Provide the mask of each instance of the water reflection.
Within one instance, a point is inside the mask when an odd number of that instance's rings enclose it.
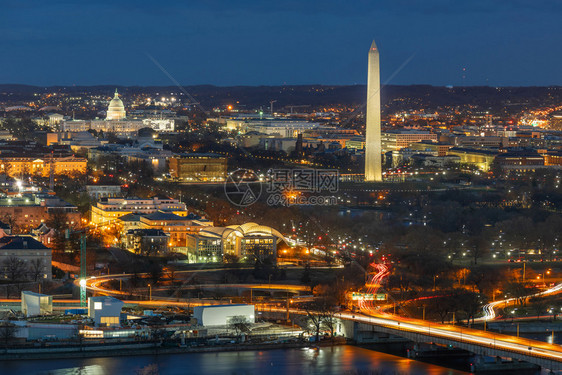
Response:
[[[227,374],[240,375],[255,374],[259,375],[340,374],[354,375],[359,374],[394,374],[411,374],[450,375],[463,374],[463,372],[352,346],[337,346],[317,349],[302,349],[209,353],[199,353],[151,356],[119,357],[41,361],[0,362],[0,374],[33,375],[83,375],[169,375],[192,374],[202,375]]]

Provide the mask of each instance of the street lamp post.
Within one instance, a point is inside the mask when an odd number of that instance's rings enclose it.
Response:
[[[436,278],[438,278],[438,275],[434,275],[433,278],[433,291],[435,291],[436,287]]]
[[[152,297],[151,284],[148,284],[149,290],[149,301],[153,300],[152,299]]]

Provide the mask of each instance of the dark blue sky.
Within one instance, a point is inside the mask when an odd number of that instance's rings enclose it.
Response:
[[[107,0],[0,0],[0,83],[19,83],[43,85],[83,85],[106,84],[133,85],[170,85],[170,81],[146,55],[153,55],[181,84],[250,85],[306,84],[343,84],[366,83],[367,54],[371,39],[375,39],[381,52],[382,81],[387,81],[405,61],[414,56],[388,83],[394,84],[475,85],[562,85],[562,0],[277,0],[185,0],[181,1]]]

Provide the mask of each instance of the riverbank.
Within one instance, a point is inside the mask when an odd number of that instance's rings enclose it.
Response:
[[[149,374],[170,375],[183,375],[188,374],[206,375],[229,374],[262,375],[326,375],[359,374],[466,375],[469,373],[369,350],[351,345],[337,345],[315,349],[305,348],[262,350],[248,350],[208,353],[165,354],[134,356],[117,356],[93,358],[74,358],[28,361],[5,361],[0,363],[0,375],[31,375],[64,374],[129,375]]]
[[[228,352],[283,349],[290,349],[312,347],[316,347],[337,346],[346,344],[345,340],[327,341],[318,343],[304,342],[300,342],[245,344],[216,345],[210,346],[165,346],[153,343],[110,344],[96,345],[86,345],[70,347],[51,347],[2,349],[0,352],[0,361],[27,360],[62,359],[73,358],[84,358],[152,355],[198,353]]]

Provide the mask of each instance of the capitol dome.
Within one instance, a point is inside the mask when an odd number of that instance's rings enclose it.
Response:
[[[109,106],[107,111],[106,120],[120,120],[125,118],[126,114],[123,102],[122,101],[119,97],[119,95],[116,88],[114,97],[110,102]]]

